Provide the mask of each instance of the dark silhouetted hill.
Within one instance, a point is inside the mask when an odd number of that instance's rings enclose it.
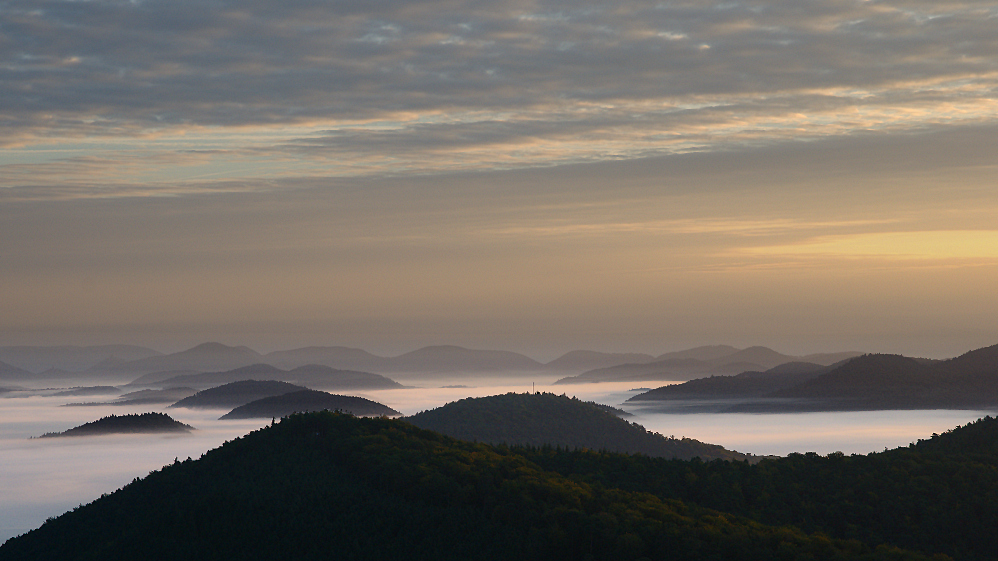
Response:
[[[255,380],[243,380],[200,391],[195,394],[180,400],[169,406],[174,408],[212,409],[216,408],[229,409],[260,399],[308,389],[304,387],[285,382],[270,380],[259,381]]]
[[[307,389],[256,400],[236,408],[219,419],[270,418],[278,418],[295,413],[329,410],[346,412],[358,416],[399,416],[399,412],[384,405],[361,397],[336,395],[320,391]]]
[[[142,414],[132,414],[119,416],[111,415],[89,423],[75,427],[60,433],[50,433],[44,434],[39,438],[87,436],[127,433],[182,433],[189,432],[195,428],[172,419],[168,414],[151,412]]]
[[[600,406],[549,393],[531,394],[510,394],[465,399],[405,418],[418,426],[460,439],[498,444],[541,446],[545,445],[616,452],[637,453],[658,457],[689,459],[693,457],[708,459],[748,459],[745,455],[691,439],[668,438],[621,419],[613,413]]]
[[[0,550],[4,561],[78,561],[86,559],[229,560],[368,559],[574,561],[592,559],[628,561],[737,559],[741,561],[928,560],[928,554],[901,550],[889,544],[808,535],[789,525],[773,526],[669,497],[660,483],[671,481],[672,473],[681,473],[685,493],[735,490],[727,478],[729,472],[768,479],[771,468],[736,462],[685,462],[644,457],[541,449],[499,448],[459,441],[393,419],[356,417],[325,412],[294,416],[229,442],[196,460],[178,461],[97,500],[48,521],[39,528],[5,543]],[[780,497],[811,496],[809,483],[780,491]],[[865,495],[858,496],[848,514],[868,503]],[[918,538],[941,536],[930,526]],[[910,525],[909,518],[893,516],[899,526]],[[632,490],[639,483],[656,492]],[[847,514],[844,524],[862,521]]]

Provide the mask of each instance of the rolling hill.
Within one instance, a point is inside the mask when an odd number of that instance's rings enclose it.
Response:
[[[321,391],[305,389],[259,399],[237,407],[220,418],[221,420],[252,418],[279,418],[295,413],[329,410],[346,412],[358,416],[399,416],[399,412],[384,405],[361,397],[336,395]]]
[[[89,423],[72,428],[60,433],[47,433],[38,438],[91,436],[129,433],[187,433],[195,428],[181,423],[162,413],[131,414],[119,416],[111,415]]]
[[[172,408],[211,409],[231,409],[266,397],[270,397],[307,389],[307,388],[285,382],[270,380],[259,381],[255,380],[242,380],[203,390],[182,399],[168,406]]]
[[[706,459],[749,459],[749,456],[687,438],[678,439],[665,437],[622,419],[604,407],[549,393],[529,394],[509,394],[465,399],[405,418],[414,425],[460,439],[498,444],[565,447],[642,454],[657,457],[689,459],[697,456]]]

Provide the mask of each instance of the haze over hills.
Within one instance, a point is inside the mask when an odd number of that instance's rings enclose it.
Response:
[[[29,380],[33,378],[33,374],[30,372],[7,363],[0,361],[0,381],[16,381]]]
[[[255,418],[281,418],[291,414],[326,410],[346,412],[356,416],[399,416],[399,412],[380,403],[360,397],[337,395],[316,390],[305,389],[267,397],[255,400],[235,408],[220,418],[221,420]]]
[[[562,371],[583,372],[589,370],[614,366],[630,363],[652,362],[656,358],[651,355],[640,353],[610,353],[582,350],[576,350],[567,353],[543,365],[545,371]]]
[[[122,406],[153,404],[172,403],[197,393],[195,389],[188,387],[171,387],[164,389],[148,389],[129,392],[121,395],[115,400],[107,402],[85,402],[69,403],[65,406],[101,406],[105,405]]]
[[[51,363],[48,373],[27,369],[26,380],[90,378],[94,379],[124,379],[131,375],[138,377],[133,383],[150,385],[183,374],[223,372],[265,363],[286,371],[309,365],[319,365],[341,370],[394,374],[413,379],[429,376],[534,375],[539,373],[577,372],[582,374],[578,381],[670,379],[687,379],[695,374],[714,373],[735,374],[744,370],[761,369],[792,360],[808,360],[808,357],[790,357],[763,347],[740,349],[724,345],[705,346],[662,354],[657,357],[642,353],[610,353],[582,350],[571,351],[545,364],[524,355],[510,351],[469,349],[451,345],[429,346],[392,357],[378,356],[361,349],[339,346],[313,346],[261,354],[247,347],[208,342],[177,353],[164,354],[148,349],[123,345],[111,345],[99,347],[4,347],[9,351],[38,365]],[[857,353],[820,354],[812,361],[821,363]],[[71,361],[76,368],[62,372],[52,369]],[[52,359],[44,359],[48,352],[54,353]],[[10,363],[11,367],[24,368],[18,364]],[[11,370],[10,379],[17,374]],[[573,381],[571,377],[560,383]]]
[[[683,384],[661,387],[632,397],[628,401],[634,403],[672,402],[682,408],[682,400],[735,400],[710,405],[720,412],[769,411],[833,411],[899,409],[985,408],[998,407],[998,345],[975,350],[945,361],[933,361],[896,355],[868,354],[828,366],[789,363],[765,372],[748,372],[732,377],[713,377],[692,380]]]
[[[160,387],[179,386],[189,386],[197,388],[206,388],[238,381],[263,378],[291,383],[307,387],[313,387],[357,390],[362,389],[388,389],[405,387],[398,383],[384,376],[367,372],[340,370],[322,365],[307,365],[285,371],[266,364],[255,364],[249,366],[222,372],[213,372],[175,376],[154,383]]]
[[[783,354],[761,346],[740,349],[724,346],[710,346],[661,355],[651,362],[626,364],[587,371],[579,375],[559,379],[556,384],[588,383],[614,381],[687,380],[713,375],[733,375],[748,371],[765,371],[779,365],[794,362],[808,362],[827,365],[862,354],[857,352],[825,353],[797,357]]]
[[[414,425],[465,440],[502,444],[540,446],[544,445],[628,453],[640,453],[648,456],[687,459],[699,457],[705,460],[718,459],[750,459],[750,456],[687,438],[668,438],[620,418],[612,411],[598,405],[548,393],[530,394],[509,394],[465,399],[404,418]]]
[[[85,371],[105,361],[113,359],[124,361],[133,361],[163,354],[155,350],[133,345],[105,345],[84,347],[67,345],[65,346],[8,346],[0,347],[0,360],[35,373],[54,368],[72,372]]]
[[[262,355],[245,346],[230,346],[219,343],[209,342],[180,352],[123,362],[108,368],[109,371],[137,373],[175,370],[183,370],[214,371],[229,370],[262,362]]]

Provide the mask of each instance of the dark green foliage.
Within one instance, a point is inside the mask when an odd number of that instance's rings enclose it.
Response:
[[[663,499],[677,499],[747,517],[766,524],[789,525],[843,539],[855,539],[871,544],[885,543],[966,560],[994,561],[998,547],[998,426],[998,419],[987,417],[969,425],[900,449],[861,456],[798,454],[753,465],[742,462],[681,462],[642,457],[530,449],[518,450],[540,466],[589,483],[629,490],[648,491]]]
[[[686,438],[678,439],[665,437],[622,419],[600,406],[549,393],[529,394],[508,393],[504,395],[463,399],[438,408],[411,416],[407,420],[415,425],[461,439],[498,444],[543,445],[644,454],[649,456],[688,459],[695,457],[710,459],[745,459],[749,457],[714,445]]]
[[[594,474],[561,475],[541,468],[516,450],[458,441],[388,418],[361,418],[326,412],[292,416],[207,453],[199,460],[174,463],[88,505],[46,522],[41,528],[7,542],[0,550],[3,560],[60,561],[138,559],[150,560],[321,559],[544,560],[617,559],[762,560],[929,559],[921,554],[803,533],[791,527],[773,527],[661,497],[581,480]]]
[[[142,414],[131,414],[119,416],[111,415],[100,419],[68,430],[61,433],[48,433],[41,436],[41,438],[52,437],[86,436],[103,434],[126,433],[186,432],[193,430],[191,426],[181,423],[173,419],[167,414],[151,412]]]
[[[256,400],[236,408],[220,418],[223,419],[264,418],[279,418],[297,412],[306,412],[327,410],[345,412],[360,416],[395,416],[401,413],[382,404],[361,397],[336,395],[320,391],[307,389]]]

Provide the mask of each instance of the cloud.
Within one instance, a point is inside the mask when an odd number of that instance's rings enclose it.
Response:
[[[148,163],[165,156],[178,160],[191,177],[347,176],[373,176],[541,166],[726,148],[739,145],[854,134],[864,130],[902,131],[995,121],[998,38],[993,32],[998,3],[983,1],[922,2],[829,0],[724,3],[711,1],[582,3],[561,0],[317,2],[65,1],[17,0],[0,7],[0,99],[4,99],[0,136],[9,148],[49,149],[25,171],[7,167],[25,162],[23,151],[0,158],[5,183],[29,187],[73,180],[79,152],[109,160],[129,159],[121,141],[148,148],[141,167],[115,166],[106,183],[145,183],[171,192],[177,189],[155,179],[185,180]],[[190,146],[229,151],[208,164],[190,164]],[[235,164],[253,158],[253,166]]]
[[[899,261],[930,260],[963,261],[978,266],[986,263],[992,265],[998,262],[998,230],[947,230],[937,231],[927,230],[922,231],[882,232],[824,236],[801,240],[793,244],[756,247],[746,250],[748,254],[805,257],[833,257],[845,259],[856,258]]]

